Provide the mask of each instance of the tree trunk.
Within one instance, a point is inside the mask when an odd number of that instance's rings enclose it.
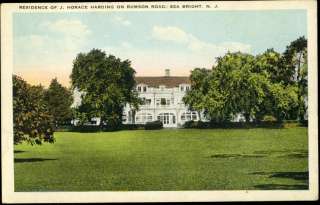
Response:
[[[134,110],[132,110],[132,124],[135,124],[135,117],[136,111]]]

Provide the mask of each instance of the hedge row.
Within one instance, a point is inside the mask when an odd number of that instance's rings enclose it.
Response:
[[[183,128],[194,128],[198,129],[219,128],[287,128],[291,127],[308,126],[308,121],[295,121],[291,120],[289,121],[285,121],[281,122],[271,121],[251,122],[227,122],[217,123],[213,122],[193,121],[187,121],[183,126]]]
[[[286,128],[304,126],[308,127],[308,121],[295,121],[291,120],[289,121],[285,121],[280,123],[278,122],[272,121],[252,122],[247,123],[245,122],[230,122],[216,123],[212,122],[194,121],[186,121],[182,128],[208,129],[211,128]],[[116,129],[106,127],[102,127],[94,125],[72,126],[61,126],[55,131],[63,131],[86,132],[94,132],[105,131],[128,130],[143,130],[141,129],[150,130],[163,129],[163,123],[159,121],[152,121],[154,122],[149,122],[144,125],[142,124],[124,124],[120,127]]]
[[[108,131],[127,130],[139,130],[143,129],[148,130],[161,129],[164,127],[163,126],[162,122],[158,121],[152,121],[154,122],[149,122],[144,125],[142,124],[122,124],[120,127],[116,128],[112,128],[105,126],[103,127],[95,125],[80,125],[76,126],[72,125],[66,126],[60,126],[55,130],[58,131],[64,131],[83,132],[95,132]]]

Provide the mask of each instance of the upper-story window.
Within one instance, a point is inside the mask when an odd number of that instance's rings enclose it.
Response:
[[[144,84],[141,84],[137,86],[137,91],[140,92],[147,92],[147,88],[148,86]]]
[[[187,91],[190,90],[190,85],[188,84],[180,84],[179,87],[181,92]]]
[[[161,106],[159,105],[163,106],[167,106],[171,104],[171,103],[170,99],[164,98],[157,98],[156,101],[156,106]]]
[[[142,105],[150,105],[151,103],[151,99],[148,99],[143,97],[142,100]]]
[[[146,105],[150,105],[151,103],[151,99],[146,99],[145,103],[146,101]]]
[[[166,105],[167,103],[166,99],[165,98],[161,98],[161,105]]]

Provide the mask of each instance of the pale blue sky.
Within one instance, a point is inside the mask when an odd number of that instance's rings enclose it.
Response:
[[[170,68],[173,75],[188,75],[191,69],[195,67],[205,67],[210,68],[214,63],[215,57],[223,55],[227,51],[241,51],[256,54],[263,52],[268,48],[273,48],[281,53],[289,43],[301,36],[307,36],[306,11],[302,10],[265,10],[263,11],[166,11],[122,12],[64,13],[48,13],[44,14],[36,13],[15,13],[13,19],[14,53],[14,72],[22,75],[30,81],[45,83],[55,76],[66,84],[72,68],[72,61],[79,52],[87,52],[93,48],[99,48],[122,59],[131,59],[133,68],[137,71],[137,75],[163,75],[163,69]]]

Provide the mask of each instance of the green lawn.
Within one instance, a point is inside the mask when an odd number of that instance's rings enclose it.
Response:
[[[134,190],[245,190],[276,189],[308,189],[308,170],[307,129],[302,127],[283,129],[217,129],[206,130],[188,129],[170,129],[151,131],[144,130],[92,133],[55,132],[56,143],[39,146],[32,146],[25,144],[15,146],[15,191],[103,191],[111,190],[115,191]]]

